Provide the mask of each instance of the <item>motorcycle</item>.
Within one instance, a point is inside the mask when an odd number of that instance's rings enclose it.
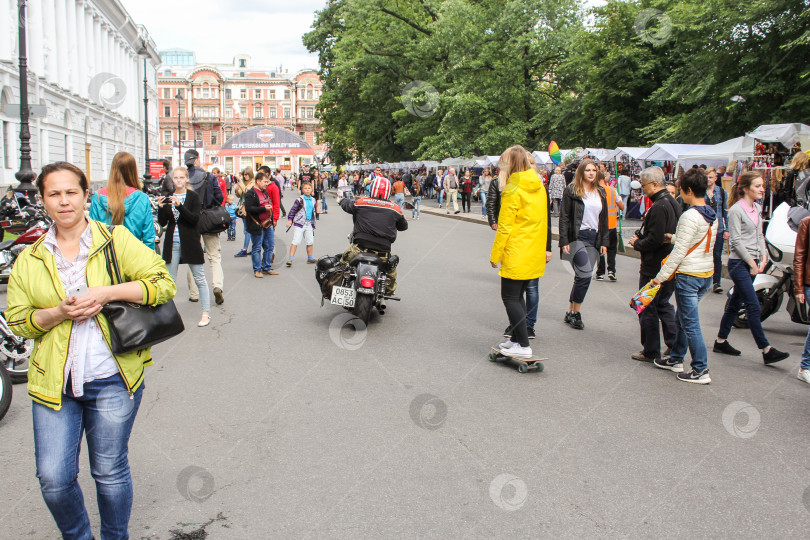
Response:
[[[160,255],[160,241],[165,231],[165,228],[159,224],[157,215],[159,208],[158,204],[162,196],[149,194],[149,197],[152,210],[154,230],[155,230],[155,251]]]
[[[11,403],[12,397],[12,384],[9,375],[3,366],[0,364],[0,420],[4,417]]]
[[[395,269],[399,261],[398,255],[391,255],[385,263],[378,254],[371,252],[360,252],[349,264],[341,262],[341,254],[321,257],[316,264],[316,279],[321,289],[322,294],[321,307],[327,298],[332,305],[340,306],[350,311],[365,323],[369,320],[372,308],[376,308],[382,316],[385,312],[385,300],[401,301],[400,297],[388,296],[385,293],[389,278],[387,274]]]
[[[15,239],[2,242],[0,242],[0,284],[7,284],[14,263],[19,254],[29,245],[34,243],[42,236],[47,233],[50,226],[48,220],[42,219],[33,222],[32,227],[27,230]]]
[[[34,347],[34,340],[20,337],[14,334],[10,329],[3,314],[0,314],[0,366],[4,367],[9,375],[12,384],[26,382],[29,368],[29,359]]]
[[[802,207],[790,207],[787,203],[783,203],[774,211],[764,237],[769,256],[769,260],[763,273],[757,274],[753,284],[761,309],[760,319],[764,321],[780,309],[784,301],[784,296],[788,297],[786,308],[793,322],[810,325],[810,315],[805,304],[800,304],[795,300],[794,287],[793,259],[799,222],[810,213]],[[748,328],[747,316],[743,305],[734,322],[736,328]],[[729,299],[733,293],[734,286],[728,292]]]

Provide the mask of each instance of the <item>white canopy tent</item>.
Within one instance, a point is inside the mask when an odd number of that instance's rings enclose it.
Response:
[[[650,148],[639,156],[637,159],[644,161],[677,161],[679,155],[685,153],[702,150],[710,145],[682,144],[656,144]]]
[[[587,157],[593,158],[599,161],[605,161],[610,159],[614,151],[610,150],[601,148],[586,148],[577,155],[578,159],[583,159]]]
[[[625,155],[633,159],[638,161],[641,155],[651,147],[618,147],[610,153],[608,160],[620,159]]]
[[[730,160],[734,160],[747,159],[753,156],[754,148],[754,138],[746,136],[739,137],[697,150],[679,154],[678,159],[681,165],[685,170],[696,164],[705,164],[711,167],[726,166]]]
[[[800,123],[788,123],[786,124],[777,124],[761,125],[753,131],[745,134],[749,137],[754,138],[763,142],[777,142],[781,143],[788,148],[791,148],[796,142],[800,142],[803,150],[806,151],[810,149],[810,126]]]

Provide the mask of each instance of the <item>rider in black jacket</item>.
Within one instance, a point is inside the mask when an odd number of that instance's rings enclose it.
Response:
[[[407,230],[408,223],[400,207],[387,199],[391,196],[391,184],[385,177],[377,176],[372,183],[370,197],[362,197],[356,200],[345,198],[341,200],[339,204],[344,211],[353,215],[354,227],[352,235],[352,243],[344,253],[341,260],[345,263],[349,262],[362,252],[369,252],[377,254],[384,262],[388,261],[392,244],[396,240],[397,232]],[[396,269],[391,269],[387,274],[389,278],[386,293],[390,297],[396,289]]]

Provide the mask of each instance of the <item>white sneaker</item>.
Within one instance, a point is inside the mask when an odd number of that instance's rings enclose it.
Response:
[[[806,383],[810,384],[810,370],[805,369],[801,369],[798,371],[797,378],[800,380]]]
[[[505,349],[510,349],[515,343],[510,340],[506,340],[505,342],[499,344],[498,348],[502,350]]]
[[[518,344],[513,342],[511,347],[507,348],[501,348],[500,350],[502,355],[517,358],[525,358],[527,359],[532,357],[532,349],[529,347],[523,347]]]

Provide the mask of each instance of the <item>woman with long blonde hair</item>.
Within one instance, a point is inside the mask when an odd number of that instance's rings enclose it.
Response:
[[[137,238],[150,248],[155,249],[155,236],[154,221],[151,204],[147,195],[140,190],[136,158],[132,154],[125,152],[120,152],[114,155],[107,185],[95,193],[91,200],[89,218],[111,225],[123,225]]]
[[[563,192],[559,223],[559,244],[563,257],[570,260],[575,274],[574,282],[569,299],[569,307],[564,318],[565,322],[575,329],[584,329],[580,311],[590,284],[595,262],[606,254],[609,241],[608,231],[606,192],[597,184],[597,167],[594,161],[584,158],[577,168],[574,179]]]
[[[551,232],[549,216],[549,199],[544,185],[536,170],[536,166],[529,152],[519,144],[508,148],[501,156],[498,181],[501,193],[496,234],[490,256],[491,267],[497,268],[500,263],[501,295],[509,320],[508,339],[499,346],[501,354],[518,358],[530,358],[533,354],[528,340],[534,336],[534,321],[527,320],[532,310],[529,288],[533,284],[536,293],[538,280],[544,273],[545,265],[551,258]],[[536,318],[537,301],[534,300],[534,314]]]

